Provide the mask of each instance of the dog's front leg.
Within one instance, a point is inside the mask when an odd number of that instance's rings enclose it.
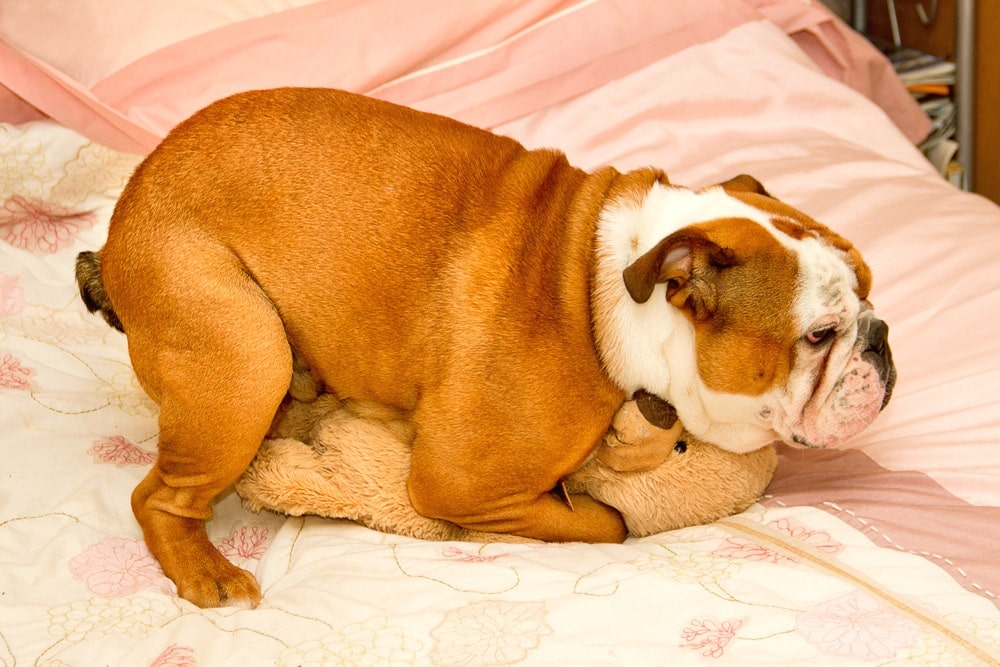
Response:
[[[470,530],[514,535],[551,542],[620,543],[626,538],[627,528],[619,512],[587,495],[575,494],[565,497],[554,491],[561,478],[558,470],[540,472],[538,467],[516,463],[526,464],[526,460],[515,455],[501,456],[494,460],[481,450],[456,453],[455,440],[447,447],[426,446],[419,436],[414,446],[407,486],[411,502],[418,513],[428,517],[449,521]],[[575,467],[568,465],[567,474]]]
[[[496,488],[485,485],[478,490],[470,488],[468,494],[449,492],[445,494],[427,492],[426,481],[411,475],[409,484],[410,498],[417,512],[425,516],[445,520],[470,530],[483,532],[515,535],[550,542],[620,543],[627,537],[627,527],[618,511],[583,494],[573,494],[564,499],[555,493],[547,492],[535,495],[521,494],[510,497],[495,497]]]

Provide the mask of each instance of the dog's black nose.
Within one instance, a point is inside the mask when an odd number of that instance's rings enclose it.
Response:
[[[888,404],[896,379],[896,370],[892,358],[891,350],[888,341],[888,326],[884,321],[873,317],[868,326],[865,349],[862,356],[874,366],[878,372],[880,379],[886,387],[882,405],[882,409]]]
[[[881,357],[887,349],[888,337],[888,325],[881,319],[873,318],[869,326],[867,334],[867,344],[866,351],[874,352]]]

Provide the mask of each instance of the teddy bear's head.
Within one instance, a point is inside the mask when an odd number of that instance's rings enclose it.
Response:
[[[639,537],[689,526],[708,523],[743,511],[761,497],[776,468],[776,453],[773,445],[744,454],[736,454],[696,439],[676,424],[669,429],[662,429],[646,420],[635,401],[628,401],[620,409],[606,438],[593,457],[566,480],[567,490],[572,493],[586,493],[620,511],[632,536]],[[635,468],[632,462],[637,459],[656,463]],[[660,453],[638,455],[629,453],[636,448]]]

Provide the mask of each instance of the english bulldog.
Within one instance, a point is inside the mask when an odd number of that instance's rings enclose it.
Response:
[[[850,242],[774,197],[747,175],[696,191],[675,185],[659,169],[580,171],[555,150],[527,150],[515,141],[449,119],[326,88],[245,92],[215,103],[178,125],[136,170],[114,210],[105,247],[76,260],[83,302],[126,333],[130,357],[140,384],[159,405],[159,458],[132,495],[132,507],[150,549],[183,597],[201,606],[258,604],[261,595],[254,576],[227,561],[205,536],[212,503],[250,464],[291,385],[294,360],[306,366],[326,390],[372,414],[412,421],[414,435],[408,492],[419,513],[470,528],[553,541],[617,542],[627,534],[618,512],[586,496],[562,498],[552,490],[593,453],[625,399],[644,391],[672,403],[690,433],[739,453],[779,440],[803,447],[836,447],[870,423],[888,400],[895,376],[884,325],[868,302],[870,269]]]

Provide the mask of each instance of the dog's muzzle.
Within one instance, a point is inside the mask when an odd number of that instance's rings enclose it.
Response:
[[[861,322],[862,330],[859,337],[864,342],[862,358],[875,368],[885,388],[881,409],[885,408],[889,401],[895,384],[897,375],[888,341],[888,325],[882,320],[872,315]]]

